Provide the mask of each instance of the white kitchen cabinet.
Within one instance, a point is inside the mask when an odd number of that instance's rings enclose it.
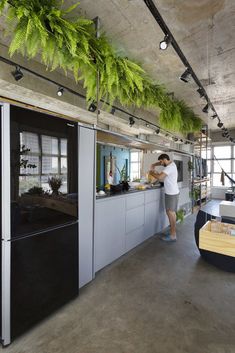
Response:
[[[132,232],[133,231],[143,226],[144,224],[144,205],[126,211],[126,233]]]
[[[135,208],[139,206],[144,205],[145,200],[144,196],[144,192],[139,192],[141,193],[132,194],[128,194],[126,198],[126,209],[129,210]]]
[[[128,193],[96,200],[94,248],[94,253],[95,273],[144,241],[158,232],[162,231],[168,225],[164,202],[164,192],[160,189],[154,189],[141,192],[132,193]]]
[[[125,221],[126,217],[125,202],[125,197],[114,197],[108,199],[96,201],[95,229],[94,245],[95,249],[94,259],[95,267],[95,273],[99,270],[112,262],[118,258],[125,253]]]
[[[144,240],[144,225],[141,225],[140,227],[136,229],[131,232],[127,233],[125,237],[125,251],[127,252],[143,242]]]
[[[145,218],[144,235],[144,239],[146,239],[152,236],[158,232],[159,230],[160,232],[161,223],[159,217],[159,199],[158,201],[154,201],[146,204],[145,207]]]

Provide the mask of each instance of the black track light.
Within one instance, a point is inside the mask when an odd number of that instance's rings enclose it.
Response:
[[[174,136],[173,135],[172,140],[175,142],[179,141],[178,140],[178,138]]]
[[[135,121],[133,117],[131,115],[129,118],[129,124],[131,128],[135,123]]]
[[[95,104],[94,103],[93,101],[89,106],[88,109],[88,111],[93,112],[95,112],[97,108]]]
[[[229,136],[229,132],[227,131],[225,132],[224,133],[223,131],[222,136],[228,138]]]
[[[230,142],[234,142],[234,139],[231,137],[229,138]]]
[[[223,127],[223,124],[220,120],[217,125],[220,129],[221,128]]]
[[[155,130],[155,134],[159,134],[160,132],[160,128],[158,128]]]
[[[184,73],[180,76],[180,80],[182,80],[182,81],[187,83],[190,79],[191,73],[189,69],[190,68],[187,68]]]
[[[211,118],[214,119],[218,117],[216,113],[212,115]]]
[[[199,92],[200,98],[201,98],[205,96],[204,89],[201,87],[200,86],[197,90],[198,94]]]
[[[114,115],[116,110],[113,106],[110,113],[113,115]]]
[[[57,91],[57,94],[60,98],[62,96],[64,92],[64,88],[63,87],[59,87]]]
[[[208,112],[208,110],[209,106],[207,102],[206,106],[202,109],[202,113],[203,112],[207,114]]]
[[[23,78],[24,75],[19,66],[16,66],[15,71],[11,72],[15,80],[18,81]]]
[[[159,44],[159,49],[164,50],[166,50],[168,47],[171,41],[171,40],[168,34],[167,35],[166,34],[164,38]]]

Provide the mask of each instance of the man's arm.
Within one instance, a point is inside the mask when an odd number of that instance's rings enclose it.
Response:
[[[150,169],[151,170],[155,170],[153,169],[157,166],[160,166],[161,164],[159,160],[158,162],[151,164]]]
[[[151,171],[148,173],[156,179],[160,181],[164,181],[164,180],[167,175],[168,174],[166,174],[163,172],[160,173],[149,170]]]

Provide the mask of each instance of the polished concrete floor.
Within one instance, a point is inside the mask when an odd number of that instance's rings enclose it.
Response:
[[[3,350],[8,353],[164,353],[235,353],[235,274],[223,272],[204,262],[200,257],[194,241],[193,226],[196,215],[191,215],[186,218],[183,224],[177,224],[178,239],[176,243],[167,244],[163,242],[156,236],[152,238],[98,273],[95,280],[82,289],[79,297],[67,305],[26,334],[17,339],[8,347]]]

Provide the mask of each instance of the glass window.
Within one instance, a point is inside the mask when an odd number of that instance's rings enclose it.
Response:
[[[20,150],[21,154],[30,153],[39,153],[39,138],[37,134],[24,131],[20,133],[20,144],[21,148]]]
[[[56,157],[42,157],[42,174],[58,174],[58,158]]]
[[[211,148],[206,149],[208,150],[204,149],[202,150],[201,153],[202,158],[206,159],[210,159],[211,157]]]
[[[67,154],[67,139],[61,139],[61,155],[66,156]]]
[[[219,160],[218,163],[215,159],[214,161],[214,170],[215,174],[217,172],[221,172],[221,167],[223,168],[225,172],[230,173],[231,173],[231,160]]]
[[[139,179],[140,177],[140,172],[141,154],[143,152],[139,151],[131,151],[130,154],[130,180],[133,181],[135,179]]]
[[[231,146],[215,146],[214,149],[214,154],[217,159],[220,159],[231,158]]]
[[[211,171],[211,160],[207,160],[207,172],[210,173]]]
[[[49,154],[58,155],[58,139],[54,137],[42,135],[41,137],[42,143],[42,153],[45,154]]]
[[[139,152],[131,152],[131,162],[138,162],[139,160]]]
[[[212,178],[213,186],[223,186],[221,180],[221,173],[213,173]],[[229,180],[225,175],[224,177],[224,186],[231,186],[231,182]],[[230,173],[227,174],[231,177],[232,177],[232,174]]]
[[[39,158],[38,156],[28,155],[21,155],[20,158],[20,174],[24,174],[30,175],[35,174],[39,174],[40,165]]]
[[[31,189],[36,186],[36,187],[40,187],[40,180],[39,176],[20,176],[19,179],[19,193],[20,195],[27,192]]]
[[[67,174],[67,158],[63,157],[61,159],[61,167],[60,165],[61,170],[61,174]]]

